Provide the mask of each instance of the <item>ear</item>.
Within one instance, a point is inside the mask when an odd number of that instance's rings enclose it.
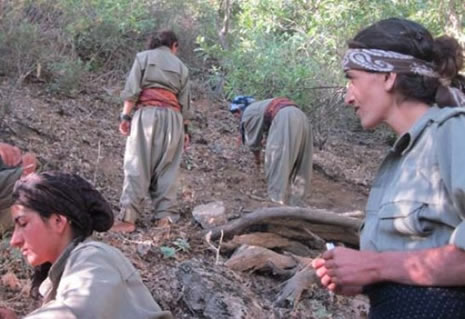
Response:
[[[385,84],[384,82],[385,89],[386,91],[391,92],[394,88],[395,82],[397,78],[397,73],[392,73],[392,72],[390,73],[386,73],[385,76]]]
[[[54,229],[57,233],[62,234],[66,231],[69,226],[70,228],[70,222],[66,216],[59,214],[55,213],[50,216],[49,221],[50,226]]]
[[[170,48],[170,49],[173,54],[176,54],[178,49],[178,42],[173,42]]]

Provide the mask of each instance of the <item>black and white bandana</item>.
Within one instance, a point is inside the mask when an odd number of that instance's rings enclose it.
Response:
[[[441,84],[438,89],[436,95],[436,103],[440,106],[465,106],[465,95],[460,89],[450,85],[450,80],[441,78],[438,72],[435,71],[435,64],[419,59],[412,56],[392,51],[388,51],[377,49],[348,49],[342,61],[342,65],[345,72],[351,69],[357,70],[377,72],[390,72],[402,74],[416,74],[427,77],[439,79]]]
[[[344,71],[351,69],[367,70],[371,71],[380,72],[409,73],[417,74],[429,77],[439,78],[439,74],[435,72],[433,64],[423,60],[418,59],[412,56],[399,53],[398,52],[375,49],[349,49],[346,53],[342,62]]]

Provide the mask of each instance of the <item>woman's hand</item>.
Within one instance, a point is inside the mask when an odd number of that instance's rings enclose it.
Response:
[[[17,316],[14,311],[11,310],[6,308],[0,308],[0,319],[17,319]]]
[[[2,160],[6,166],[13,167],[18,166],[21,162],[21,152],[19,148],[5,143],[0,143],[0,156]]]
[[[380,280],[377,268],[377,253],[368,251],[360,251],[341,247],[337,247],[328,251],[324,252],[321,258],[316,258],[312,263],[317,275],[320,279],[322,285],[328,289],[337,293],[348,295],[353,295],[361,293],[363,286],[374,283]]]
[[[129,136],[131,123],[132,122],[124,120],[120,122],[119,129],[120,133],[124,136]]]
[[[31,153],[25,153],[22,157],[22,163],[23,171],[22,175],[25,176],[30,174],[36,171],[37,167],[37,160],[35,155]]]

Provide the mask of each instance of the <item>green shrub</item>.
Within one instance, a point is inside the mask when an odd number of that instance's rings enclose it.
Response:
[[[55,62],[50,63],[49,67],[51,72],[53,73],[53,77],[52,81],[48,84],[48,88],[50,92],[54,93],[58,93],[71,96],[76,95],[79,91],[82,81],[86,75],[88,70],[88,65],[78,58],[74,59],[68,57],[64,57],[60,60]]]

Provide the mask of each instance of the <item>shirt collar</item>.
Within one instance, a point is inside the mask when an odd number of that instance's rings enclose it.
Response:
[[[434,107],[430,107],[426,113],[420,117],[408,131],[400,136],[396,141],[391,149],[391,151],[401,155],[405,155],[412,147],[415,142],[419,137],[425,128],[433,122],[436,115],[440,110],[437,106],[432,106]]]
[[[70,243],[64,250],[49,270],[48,277],[41,285],[39,289],[40,294],[45,297],[51,297],[53,300],[56,289],[63,273],[68,259],[71,253],[78,244],[82,242],[82,238],[77,238]],[[51,294],[54,296],[47,296]]]

